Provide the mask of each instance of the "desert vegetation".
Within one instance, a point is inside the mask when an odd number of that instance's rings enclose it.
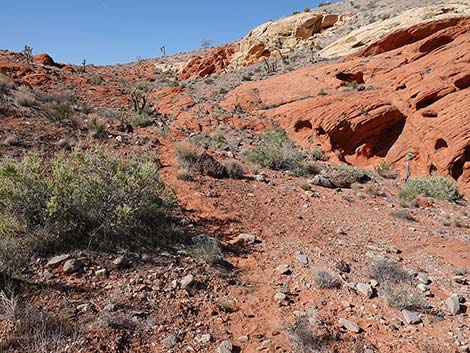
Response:
[[[280,128],[273,128],[265,131],[263,135],[260,145],[249,150],[244,154],[247,160],[262,167],[267,167],[276,170],[293,170],[299,168],[302,161],[306,159],[306,154],[289,139],[285,131]]]
[[[68,155],[58,154],[48,162],[36,154],[28,154],[20,161],[9,158],[3,159],[0,164],[0,206],[1,272],[12,273],[34,254],[44,254],[66,249],[72,246],[90,246],[98,248],[104,248],[133,243],[147,244],[160,240],[156,230],[163,223],[165,214],[174,205],[172,196],[159,177],[157,159],[153,157],[129,156],[125,160],[96,147],[89,151],[75,150]]]
[[[409,179],[399,192],[399,198],[406,200],[411,200],[418,195],[430,197],[443,200],[452,201],[461,197],[457,183],[448,177],[440,176],[432,176],[428,177]]]

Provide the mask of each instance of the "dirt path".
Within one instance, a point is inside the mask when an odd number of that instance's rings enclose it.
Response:
[[[300,179],[285,173],[266,172],[270,183],[248,180],[220,180],[198,177],[196,181],[187,183],[176,179],[176,169],[171,143],[163,142],[158,151],[163,164],[162,176],[169,185],[174,185],[180,204],[190,218],[203,224],[225,244],[234,243],[240,233],[255,234],[259,243],[248,246],[249,254],[229,256],[228,260],[238,269],[242,285],[229,287],[239,309],[230,316],[228,338],[243,348],[243,352],[270,351],[292,351],[287,329],[295,320],[294,313],[315,308],[319,321],[328,326],[334,326],[339,334],[339,341],[331,343],[339,349],[353,345],[375,347],[381,352],[393,352],[399,347],[401,351],[419,352],[418,343],[422,343],[427,336],[448,340],[448,317],[440,322],[431,316],[425,318],[425,325],[396,327],[401,315],[399,311],[388,308],[381,298],[366,299],[344,287],[339,290],[318,290],[313,283],[314,268],[322,268],[338,275],[335,265],[340,259],[351,265],[352,271],[347,280],[351,283],[367,282],[367,269],[374,257],[385,256],[398,258],[406,268],[425,269],[434,280],[431,286],[436,292],[435,302],[440,305],[452,289],[451,281],[442,282],[437,279],[450,278],[455,267],[470,267],[470,245],[468,239],[455,233],[451,239],[447,229],[432,222],[425,210],[418,210],[420,222],[410,222],[388,216],[394,204],[391,198],[373,197],[362,192],[358,197],[350,190],[337,191],[319,188],[314,189],[317,197],[308,196],[299,186]],[[338,327],[339,317],[351,319],[365,331],[359,335],[351,334]],[[290,265],[290,274],[282,275],[275,269],[282,264]],[[279,304],[273,299],[277,291],[285,293],[288,299]],[[295,258],[300,254],[307,255],[309,263],[306,267]],[[403,251],[398,256],[386,252],[395,247]],[[456,250],[461,255],[455,258]]]

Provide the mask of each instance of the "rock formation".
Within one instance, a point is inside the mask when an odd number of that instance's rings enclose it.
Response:
[[[450,3],[445,5],[437,5],[411,9],[398,16],[388,19],[382,21],[378,21],[366,26],[353,31],[344,37],[336,41],[320,51],[320,55],[325,58],[333,58],[347,55],[365,48],[375,42],[381,40],[389,34],[398,29],[414,27],[418,36],[421,31],[421,25],[415,28],[414,26],[427,21],[434,21],[439,19],[470,15],[470,9],[469,4],[457,3]]]
[[[246,83],[228,94],[223,106],[227,108],[239,106],[248,112],[267,115],[278,121],[298,143],[308,148],[318,145],[336,157],[355,165],[372,167],[383,159],[400,169],[404,168],[407,153],[411,151],[417,156],[412,162],[412,175],[428,175],[435,172],[449,175],[463,183],[470,183],[470,122],[469,117],[470,55],[468,49],[470,45],[470,17],[446,18],[396,31],[364,50],[341,61],[313,66],[261,81]],[[354,81],[348,84],[347,78],[363,78],[364,84]]]

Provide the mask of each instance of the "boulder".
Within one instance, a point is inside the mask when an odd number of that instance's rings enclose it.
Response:
[[[231,44],[226,44],[228,45],[221,46],[208,51],[205,56],[199,56],[192,59],[184,66],[180,72],[179,79],[184,80],[200,78],[216,73],[223,73],[227,68],[231,62],[231,58],[234,53],[235,47]]]
[[[461,308],[460,302],[460,298],[457,294],[453,294],[448,298],[447,298],[445,302],[448,308],[451,315],[456,315],[460,312]]]
[[[45,53],[41,53],[41,54],[34,55],[32,59],[34,63],[35,63],[48,66],[55,66],[55,63],[51,56]]]
[[[225,167],[220,163],[213,157],[206,153],[202,153],[195,163],[195,170],[204,175],[210,176],[214,178],[220,179],[228,177],[228,173]]]

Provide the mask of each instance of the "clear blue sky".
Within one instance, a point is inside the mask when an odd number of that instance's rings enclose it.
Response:
[[[237,0],[233,1],[195,0],[82,0],[78,1],[64,0],[13,0],[2,3],[0,14],[0,48],[20,52],[26,43],[33,48],[33,54],[47,52],[58,62],[79,64],[85,57],[90,64],[100,65],[135,61],[137,57],[151,58],[160,56],[160,46],[165,45],[169,54],[193,50],[200,47],[202,39],[212,40],[214,45],[233,41],[241,38],[252,28],[271,19],[276,19],[307,7],[315,8],[319,0]]]

